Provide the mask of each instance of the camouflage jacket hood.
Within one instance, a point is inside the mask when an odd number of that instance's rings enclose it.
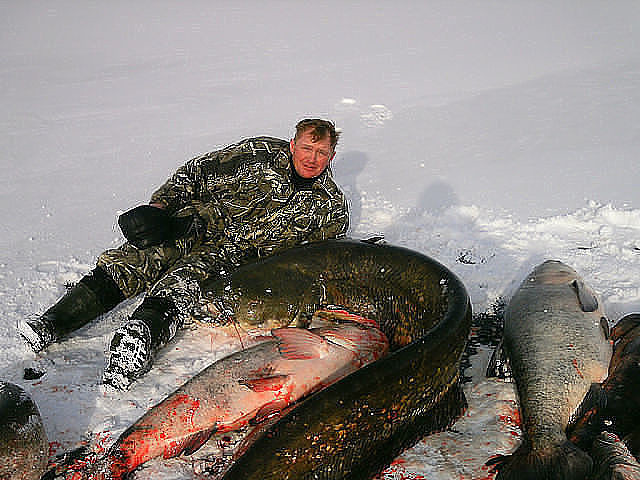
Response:
[[[264,256],[297,244],[343,236],[348,229],[348,209],[345,196],[333,180],[329,167],[316,179],[308,190],[296,190],[292,177],[291,155],[288,141],[270,137],[255,137],[194,158],[178,169],[174,175],[151,196],[151,203],[162,203],[170,213],[178,215],[197,213],[206,223],[205,242],[215,244],[234,259],[250,256]]]

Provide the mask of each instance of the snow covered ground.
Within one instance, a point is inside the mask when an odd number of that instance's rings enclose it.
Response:
[[[15,325],[18,318],[43,312],[72,283],[92,268],[99,252],[123,241],[116,223],[118,213],[143,202],[185,159],[248,136],[263,134],[290,138],[295,121],[308,116],[331,117],[343,131],[333,171],[352,201],[352,236],[383,233],[388,242],[419,250],[438,259],[461,277],[470,292],[475,313],[487,311],[543,259],[555,258],[572,265],[601,296],[611,320],[640,309],[640,165],[635,155],[640,149],[640,3],[632,1],[498,2],[328,1],[309,5],[291,1],[179,2],[142,0],[137,2],[4,1],[0,1],[0,277],[0,378],[24,385],[41,409],[54,454],[72,447],[91,434],[106,444],[147,409],[204,366],[238,346],[236,339],[209,331],[188,331],[161,356],[152,372],[126,394],[103,392],[99,384],[105,349],[112,333],[138,301],[134,299],[37,359],[17,338]],[[512,386],[482,377],[488,349],[473,358],[473,381],[466,386],[471,408],[451,431],[429,437],[407,452],[382,476],[386,479],[448,479],[488,477],[482,465],[492,454],[508,452],[518,441],[516,405]],[[197,478],[189,459],[155,462],[136,477]],[[23,369],[34,364],[48,371],[41,380],[23,381]]]

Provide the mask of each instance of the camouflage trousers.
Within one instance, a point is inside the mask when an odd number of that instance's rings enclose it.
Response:
[[[141,250],[126,242],[118,248],[105,251],[98,258],[97,265],[110,274],[126,298],[130,298],[144,292],[149,296],[169,298],[178,310],[178,326],[184,324],[194,313],[203,308],[201,286],[203,281],[214,276],[221,276],[235,268],[234,262],[230,261],[217,244],[187,238]]]

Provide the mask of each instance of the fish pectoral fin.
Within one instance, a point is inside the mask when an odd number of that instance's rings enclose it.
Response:
[[[582,281],[576,278],[571,284],[575,290],[578,298],[579,303],[583,312],[591,312],[595,311],[598,307],[598,301],[596,296],[593,290],[589,287]]]
[[[605,338],[605,339],[609,340],[611,336],[611,329],[607,317],[603,316],[601,316],[600,321],[600,327],[602,331]]]
[[[272,330],[272,335],[279,340],[278,348],[281,355],[285,358],[291,360],[309,360],[323,357],[328,351],[328,346],[327,341],[320,336],[304,329],[286,327]]]
[[[255,392],[277,391],[281,389],[284,383],[288,380],[289,376],[285,374],[275,374],[267,376],[261,376],[250,378],[244,378],[238,381],[240,384],[244,385]]]
[[[360,359],[369,359],[367,363],[374,358],[382,357],[388,351],[389,345],[388,340],[382,331],[376,328],[371,328],[360,325],[354,325],[354,328],[345,329],[340,326],[324,327],[318,329],[322,337],[332,344],[349,350]]]
[[[505,455],[497,454],[485,462],[485,466],[490,467],[489,471],[493,473],[499,471],[503,464],[507,462],[510,456],[511,455]]]
[[[167,459],[175,457],[182,454],[186,455],[190,455],[203,446],[216,431],[216,427],[212,427],[212,428],[198,432],[188,436],[181,440],[176,442],[171,442],[165,449],[163,453],[163,458]]]
[[[279,415],[282,411],[288,407],[290,403],[283,399],[277,399],[264,405],[260,408],[256,415],[251,421],[251,423],[257,425],[262,423],[273,418],[274,416]]]

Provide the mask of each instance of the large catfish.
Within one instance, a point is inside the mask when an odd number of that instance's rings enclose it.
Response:
[[[280,412],[305,395],[328,385],[369,363],[385,355],[388,349],[388,341],[379,329],[353,322],[347,322],[308,330],[297,328],[279,328],[272,331],[273,338],[223,358],[205,369],[144,415],[123,433],[105,455],[94,461],[85,459],[67,467],[66,478],[119,480],[145,462],[159,456],[170,458],[183,453],[188,454],[198,449],[212,435],[242,428],[251,421],[258,423]]]
[[[240,324],[259,326],[287,316],[293,322],[304,324],[307,317],[320,308],[334,305],[376,321],[390,342],[390,354],[307,398],[263,433],[233,465],[224,479],[366,479],[381,471],[402,451],[430,432],[446,428],[462,413],[466,405],[460,383],[460,359],[470,330],[471,310],[465,287],[450,270],[427,256],[405,248],[347,240],[315,243],[292,249],[239,269],[228,278],[207,285],[212,303]]]
[[[47,466],[49,447],[43,424],[37,406],[24,390],[17,385],[0,380],[0,480],[34,480],[40,478]]]
[[[593,382],[601,382],[606,375],[611,353],[611,345],[607,338],[608,325],[597,297],[572,268],[558,261],[547,261],[534,269],[522,283],[510,301],[505,311],[503,347],[509,361],[516,386],[522,415],[524,436],[522,443],[512,455],[498,458],[495,462],[498,472],[497,480],[582,480],[590,474],[592,463],[590,456],[567,439],[566,427]]]

